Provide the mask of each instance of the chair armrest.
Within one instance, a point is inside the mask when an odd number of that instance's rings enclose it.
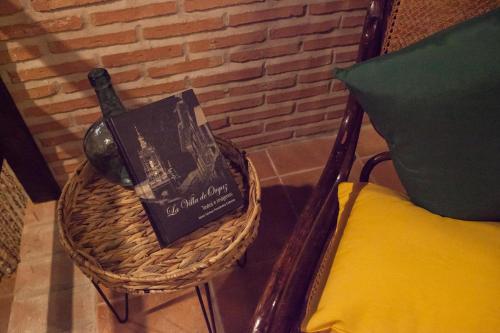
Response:
[[[255,333],[276,333],[295,332],[299,330],[302,309],[308,287],[324,246],[335,230],[338,210],[337,191],[337,185],[347,179],[353,163],[363,115],[363,110],[351,95],[348,101],[347,108],[331,153],[319,181],[297,223],[287,243],[274,266],[264,292],[260,300],[251,323],[250,332]],[[391,6],[392,0],[372,0],[369,6],[361,41],[358,57],[358,62],[379,55],[386,23],[386,12]]]
[[[251,333],[278,333],[289,332],[297,325],[306,291],[323,247],[328,237],[335,230],[338,207],[337,196],[337,184],[347,178],[354,159],[354,152],[358,137],[361,120],[360,111],[348,112],[342,123],[341,132],[345,132],[345,140],[341,140],[342,136],[340,132],[330,156],[317,185],[308,201],[304,210],[296,224],[288,241],[274,266],[270,277],[253,317],[252,322]]]
[[[389,152],[386,151],[373,156],[368,160],[366,162],[361,171],[360,176],[360,182],[367,182],[369,181],[369,177],[371,173],[375,166],[382,162],[386,161],[391,160],[391,156]]]

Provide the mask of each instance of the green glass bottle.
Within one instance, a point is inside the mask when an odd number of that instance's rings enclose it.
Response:
[[[88,129],[84,138],[84,151],[90,164],[103,176],[111,182],[118,183],[126,187],[131,187],[132,183],[130,177],[118,152],[115,142],[104,121],[109,117],[117,115],[127,111],[116,93],[112,85],[110,76],[106,69],[100,68],[95,68],[89,72],[88,78],[95,91],[98,98],[103,117],[97,121]]]

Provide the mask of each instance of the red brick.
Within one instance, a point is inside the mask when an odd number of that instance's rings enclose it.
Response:
[[[217,30],[224,28],[224,23],[222,17],[215,17],[200,20],[183,22],[179,23],[175,23],[159,26],[152,27],[148,27],[143,29],[143,34],[144,38],[149,39],[153,39],[162,38],[185,35],[199,32],[203,32]]]
[[[19,0],[5,0],[1,2],[0,3],[0,16],[13,14],[22,10],[22,6],[20,5]]]
[[[130,69],[132,70],[128,70],[120,72],[112,73],[112,80],[113,84],[117,84],[135,81],[141,78],[142,74],[140,70],[138,69]]]
[[[203,69],[216,67],[222,65],[224,61],[223,57],[217,56],[215,57],[203,58],[186,61],[172,64],[162,67],[153,67],[148,69],[148,73],[150,77],[155,78],[181,73],[185,73]]]
[[[245,86],[239,86],[229,89],[229,96],[236,96],[255,93],[255,92],[266,91],[283,88],[287,88],[291,87],[295,85],[295,77],[288,78],[272,81],[268,81],[254,84]]]
[[[81,49],[85,49],[101,47],[112,45],[126,44],[136,42],[137,40],[135,30],[130,30],[128,31],[99,35],[95,35],[95,36],[78,38],[66,40],[61,40],[53,42],[48,43],[49,50],[53,53],[59,53],[68,52]]]
[[[92,13],[90,16],[92,23],[97,26],[120,22],[129,22],[152,17],[173,14],[177,12],[176,3],[172,1],[172,2],[157,3],[135,7],[131,7],[123,9],[99,12]]]
[[[9,75],[13,83],[47,78],[51,77],[60,76],[77,73],[86,72],[98,65],[93,59],[89,59],[87,60],[82,60],[54,65],[42,67],[20,70],[17,72],[13,72],[9,71]]]
[[[331,62],[331,55],[322,55],[324,56],[313,57],[309,57],[309,58],[280,63],[268,65],[266,70],[268,75],[280,74],[281,73],[306,69],[318,67],[332,63]]]
[[[337,121],[335,122],[323,123],[319,125],[307,127],[305,128],[300,128],[296,130],[296,137],[306,136],[316,134],[328,132],[336,130],[340,127],[340,123],[341,122]]]
[[[357,50],[353,51],[345,51],[343,52],[335,50],[334,52],[335,56],[335,62],[338,63],[354,61],[357,59],[358,52]]]
[[[222,137],[226,139],[231,139],[241,137],[258,134],[262,132],[263,131],[263,127],[262,123],[257,125],[235,129],[224,132],[218,132],[217,134]]]
[[[35,117],[44,116],[52,114],[62,113],[76,110],[81,109],[94,107],[98,105],[97,98],[94,96],[85,97],[72,100],[54,103],[39,106],[29,107],[22,112],[28,117]]]
[[[303,16],[305,12],[305,5],[294,5],[296,6],[291,6],[268,9],[250,12],[244,12],[240,14],[234,14],[229,16],[229,26],[238,26],[242,25],[279,19],[286,18]]]
[[[203,107],[204,112],[207,116],[212,115],[218,114],[250,108],[262,105],[264,101],[263,96],[248,99],[235,101],[206,107],[208,106]]]
[[[305,41],[303,46],[305,51],[321,49],[327,48],[331,48],[337,46],[351,45],[355,45],[359,43],[361,35],[360,33],[353,33],[355,34],[342,35],[331,37],[320,39]]]
[[[42,145],[46,147],[52,146],[69,142],[74,141],[81,141],[85,135],[86,131],[84,130],[85,131],[80,131],[78,132],[59,135],[52,137],[39,139]]]
[[[71,123],[71,119],[69,118],[65,118],[63,119],[55,120],[51,120],[48,122],[38,124],[30,125],[29,124],[29,129],[32,134],[36,134],[53,131],[61,130],[67,128]]]
[[[355,64],[354,60],[349,62],[335,63],[335,68],[347,68]]]
[[[121,83],[130,82],[138,80],[142,76],[141,72],[137,69],[134,69],[125,71],[111,74],[113,84],[117,84]],[[89,79],[79,80],[80,81],[69,82],[62,84],[61,88],[64,93],[71,93],[77,91],[87,90],[92,88],[88,80]]]
[[[293,131],[283,131],[285,132],[274,133],[260,136],[249,139],[243,140],[236,142],[236,146],[242,149],[267,144],[273,142],[285,140],[291,138],[293,134]]]
[[[229,123],[228,118],[222,118],[224,119],[213,120],[208,122],[208,124],[211,129],[211,130],[215,130],[227,127],[229,126]]]
[[[334,97],[330,97],[325,99],[317,100],[309,102],[306,102],[298,104],[297,109],[298,112],[302,112],[312,110],[319,109],[334,105],[338,105],[345,104],[347,101],[348,96],[336,96]]]
[[[350,28],[354,27],[363,26],[365,19],[366,15],[361,15],[363,16],[344,16],[342,20],[341,26],[344,28]]]
[[[181,90],[186,87],[184,80],[177,81],[148,86],[123,90],[119,92],[122,99],[125,100],[135,98],[157,95],[176,92]]]
[[[323,120],[324,118],[324,114],[320,114],[316,115],[311,115],[287,120],[283,120],[267,124],[266,129],[266,131],[273,131],[287,128],[292,126],[296,126],[305,124],[318,122]]]
[[[8,49],[0,51],[0,64],[4,64],[8,63],[21,61],[28,60],[40,57],[41,54],[38,46],[23,46],[19,47],[9,48]]]
[[[0,27],[0,40],[5,40],[28,37],[57,32],[77,30],[81,29],[83,25],[79,16],[69,16],[55,19],[40,21],[35,23],[19,24],[4,26]]]
[[[331,119],[337,119],[342,118],[345,112],[345,108],[343,108],[343,109],[331,111],[327,113],[326,119],[330,120]]]
[[[293,112],[293,105],[294,104],[264,111],[250,113],[231,117],[231,121],[235,124],[244,123],[252,121],[257,120],[272,118],[277,116],[289,114]]]
[[[323,33],[329,32],[338,27],[340,20],[339,18],[334,18],[324,22],[303,24],[271,29],[270,34],[270,38],[273,39],[292,37],[297,36],[310,34]]]
[[[317,72],[302,74],[299,77],[298,82],[301,83],[309,83],[327,80],[329,80],[333,78],[333,73],[332,69],[328,69],[328,70]]]
[[[75,121],[77,125],[88,125],[92,124],[102,117],[102,113],[100,112],[93,112],[91,113],[85,114],[77,116],[74,116]]]
[[[53,83],[48,85],[33,88],[16,90],[11,93],[12,97],[18,102],[25,100],[32,99],[36,99],[50,96],[56,94],[58,90],[57,84]]]
[[[230,60],[233,62],[237,62],[242,63],[254,60],[277,57],[281,56],[294,54],[298,52],[300,47],[299,43],[292,43],[268,48],[258,49],[249,49],[234,53],[230,55]]]
[[[298,89],[291,91],[283,92],[272,95],[267,95],[267,102],[272,104],[291,100],[295,100],[314,96],[324,94],[328,92],[328,85],[319,86],[310,88],[306,88]]]
[[[334,81],[332,91],[337,91],[346,90],[347,88],[341,81],[335,80]]]
[[[191,81],[192,86],[197,88],[202,87],[229,82],[236,81],[246,80],[256,78],[262,76],[263,69],[259,65],[259,67],[248,68],[246,69],[216,74],[205,76],[194,77]]]
[[[225,48],[238,45],[245,45],[262,42],[266,39],[266,30],[261,30],[248,33],[245,33],[237,35],[233,35],[222,37],[215,37],[203,40],[195,41],[188,43],[190,51],[195,53],[198,52],[202,52],[210,50]]]
[[[203,93],[197,93],[197,98],[200,103],[206,102],[223,98],[225,97],[225,91],[223,90],[217,90],[215,91],[211,91]]]
[[[311,4],[309,10],[310,14],[317,15],[330,14],[335,12],[352,10],[357,9],[366,9],[368,5],[369,1],[367,0],[338,0],[336,1],[325,2],[323,3]]]
[[[110,0],[32,0],[31,3],[32,8],[37,11],[50,11],[56,9],[71,7],[80,6],[105,2]]]
[[[177,44],[175,45],[170,45],[161,47],[153,48],[121,53],[103,56],[102,57],[102,62],[105,67],[115,67],[144,62],[176,57],[183,54],[182,44]]]
[[[188,12],[204,10],[229,6],[235,5],[246,4],[265,1],[263,0],[184,0],[184,9]]]

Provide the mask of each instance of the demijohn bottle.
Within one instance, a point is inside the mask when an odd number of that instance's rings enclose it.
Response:
[[[88,160],[95,169],[108,180],[122,185],[128,187],[132,186],[131,180],[117,149],[115,142],[104,121],[106,118],[125,112],[125,108],[121,102],[112,85],[110,76],[106,69],[100,68],[95,68],[89,72],[88,78],[95,91],[98,98],[103,117],[97,121],[88,129],[84,138],[84,151]]]

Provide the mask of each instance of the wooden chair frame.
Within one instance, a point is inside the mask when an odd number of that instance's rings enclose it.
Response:
[[[306,301],[307,291],[325,247],[333,236],[336,226],[338,211],[337,188],[339,183],[347,180],[355,158],[355,151],[363,118],[363,110],[353,96],[349,96],[346,110],[332,150],[319,181],[297,223],[286,245],[274,266],[251,323],[250,332],[257,333],[273,333],[300,332],[300,325]],[[392,7],[392,0],[372,0],[369,5],[363,29],[357,60],[360,62],[380,55],[388,18]],[[366,164],[361,173],[361,181],[367,181],[370,173],[375,165],[390,158],[389,154],[385,152],[372,157]]]

